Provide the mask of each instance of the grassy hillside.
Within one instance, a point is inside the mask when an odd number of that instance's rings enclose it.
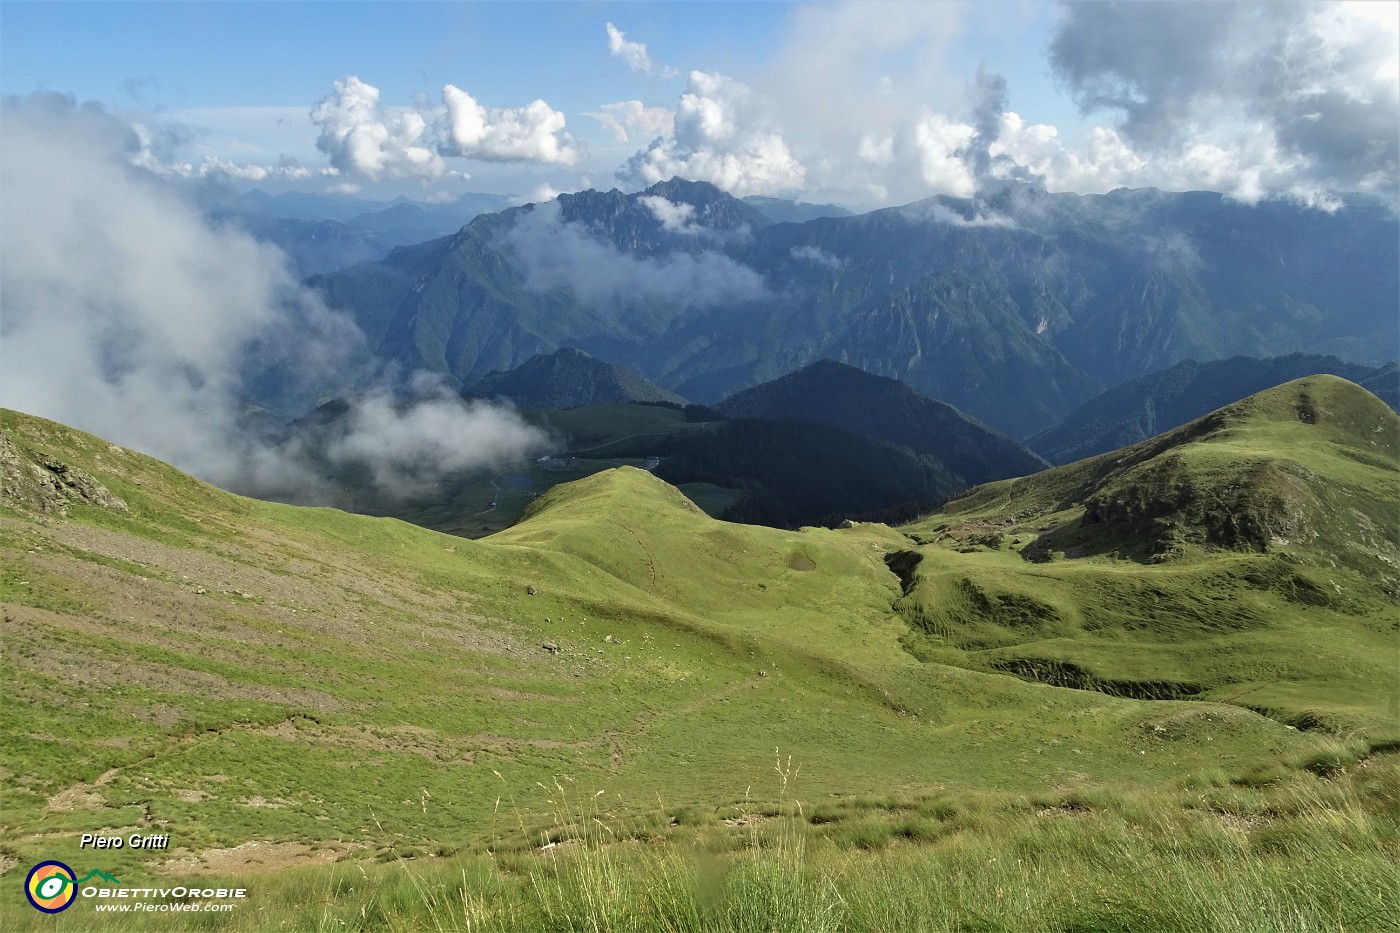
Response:
[[[1011,543],[973,543],[1006,495],[991,486],[907,535],[880,525],[795,532],[717,522],[644,470],[614,469],[545,492],[515,527],[475,542],[395,521],[239,499],[96,437],[6,411],[0,457],[0,596],[5,614],[0,927],[50,927],[23,902],[17,874],[44,857],[112,872],[125,883],[202,879],[247,883],[255,898],[228,917],[168,918],[176,928],[522,929],[892,929],[925,915],[933,928],[1050,929],[1099,918],[1097,929],[1140,928],[1153,917],[1172,917],[1183,878],[1297,924],[1357,927],[1394,907],[1397,772],[1382,752],[1398,739],[1384,701],[1396,616],[1361,569],[1337,563],[1343,603],[1316,605],[1248,580],[1278,556],[1207,549],[1155,566],[1103,555],[1031,565]],[[1348,468],[1346,482],[1395,503],[1394,477],[1364,456],[1368,411],[1331,418],[1352,388],[1311,386],[1317,449],[1309,469]],[[1200,683],[1190,700],[1143,700],[1140,691],[1046,687],[998,658],[1078,663],[1101,679]],[[79,850],[79,833],[169,832],[170,852]],[[1232,422],[1239,431],[1300,446],[1285,424],[1270,419]],[[940,623],[934,590],[959,592],[965,611]],[[1297,573],[1333,573],[1300,541]],[[1134,857],[1159,868],[1135,881],[1125,868]],[[1021,611],[1032,599],[1053,606],[1055,619]],[[93,922],[80,903],[58,925]],[[1256,403],[1272,419],[1285,401]]]
[[[1271,389],[1141,444],[1027,478],[988,485],[905,530],[928,545],[913,552],[902,610],[919,630],[915,650],[933,659],[1070,686],[1088,686],[1123,695],[1185,696],[1234,702],[1302,728],[1317,728],[1389,742],[1400,739],[1396,716],[1400,529],[1400,418],[1369,393],[1337,377],[1316,376]]]

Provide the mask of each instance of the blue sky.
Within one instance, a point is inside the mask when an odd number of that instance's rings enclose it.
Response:
[[[872,206],[934,194],[968,194],[986,181],[973,153],[988,146],[997,177],[1036,177],[1053,189],[1091,191],[1127,184],[1216,188],[1246,198],[1389,186],[1394,166],[1351,167],[1339,177],[1320,152],[1295,145],[1297,120],[1245,86],[1254,57],[1281,39],[1330,40],[1344,53],[1329,74],[1293,74],[1301,88],[1331,81],[1354,93],[1359,73],[1371,108],[1389,112],[1395,5],[1330,4],[1342,19],[1311,7],[1272,4],[1297,15],[1245,18],[1227,41],[1201,11],[1241,8],[1235,4],[1167,4],[1181,13],[1163,30],[1129,8],[1112,16],[1047,2],[645,3],[6,3],[0,4],[0,90],[15,96],[46,89],[93,101],[140,126],[153,147],[143,164],[174,175],[218,174],[263,186],[438,198],[469,190],[534,195],[586,186],[636,188],[669,172],[710,180],[730,190]],[[1105,86],[1152,105],[1154,94],[1183,93],[1171,132],[1145,133],[1122,105],[1079,107]],[[974,86],[979,73],[1006,81],[995,124],[977,127]],[[1193,40],[1190,62],[1218,85],[1186,88],[1170,73],[1170,42]],[[1389,130],[1369,112],[1338,114],[1339,132]],[[467,94],[465,109],[451,115],[443,92],[447,85]],[[609,48],[609,22],[643,51]],[[257,175],[291,159],[301,171]],[[333,96],[316,121],[312,108]]]

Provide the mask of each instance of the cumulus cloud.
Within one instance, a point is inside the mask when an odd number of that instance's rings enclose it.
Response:
[[[638,133],[647,138],[653,138],[670,135],[675,127],[672,113],[664,107],[647,107],[639,99],[602,104],[599,112],[590,112],[583,114],[596,120],[619,142],[630,142],[630,133]]]
[[[540,99],[519,108],[487,108],[469,93],[451,84],[443,86],[442,108],[402,108],[392,113],[379,106],[380,90],[352,75],[334,83],[334,89],[313,108],[310,119],[320,129],[316,147],[327,156],[337,172],[376,181],[387,178],[412,178],[429,183],[452,173],[444,156],[501,162],[530,162],[571,165],[578,160],[581,153],[573,138],[565,131],[566,117]]]
[[[1048,190],[1098,194],[1120,187],[1158,187],[1168,190],[1214,190],[1247,204],[1281,196],[1319,209],[1334,210],[1341,203],[1332,191],[1309,176],[1305,159],[1282,149],[1275,134],[1263,124],[1226,130],[1204,131],[1173,150],[1137,151],[1117,130],[1098,126],[1091,131],[1087,145],[1082,150],[1064,145],[1055,127],[1043,124],[1026,125],[1018,113],[1007,112],[998,141],[989,149],[994,159],[993,176],[1038,178]]]
[[[1116,131],[1137,154],[1198,166],[1203,177],[1212,176],[1211,164],[1254,175],[1240,190],[1321,192],[1326,189],[1393,193],[1400,178],[1400,22],[1393,4],[1320,3],[1220,3],[1128,4],[1073,3],[1066,7],[1050,46],[1050,63],[1085,112],[1106,111],[1117,115]],[[1247,165],[1234,156],[1242,142],[1252,159]]]
[[[935,193],[968,198],[990,181],[1042,179],[1052,189],[1094,193],[1122,185],[1215,189],[1247,203],[1280,196],[1325,208],[1337,205],[1336,192],[1359,191],[1395,198],[1400,178],[1400,16],[1394,4],[1361,2],[1067,3],[1054,29],[1049,51],[1052,70],[1084,112],[1110,116],[1069,145],[1055,127],[1014,114],[1006,79],[983,67],[968,90],[966,76],[949,73],[950,50],[969,28],[1031,31],[1035,17],[1011,17],[968,3],[838,2],[794,7],[772,66],[748,86],[706,71],[693,72],[675,111],[673,130],[633,156],[617,174],[624,183],[644,185],[675,175],[714,183],[736,194],[827,191],[829,197],[880,202],[909,201]],[[636,136],[619,118],[599,120],[619,139]]]
[[[677,308],[692,308],[745,302],[770,297],[760,273],[718,251],[678,252],[656,258],[639,258],[623,252],[581,223],[563,221],[557,200],[520,214],[505,240],[526,275],[527,288],[542,292],[564,289],[582,302],[595,307],[617,309],[648,303],[665,303]]]
[[[978,189],[972,170],[963,157],[977,134],[975,127],[953,121],[943,114],[929,112],[923,115],[914,126],[913,138],[921,177],[930,193],[961,197],[971,197]]]
[[[677,176],[710,182],[735,195],[784,193],[803,188],[805,168],[793,154],[772,115],[771,103],[743,84],[723,74],[692,71],[675,113],[673,135],[657,139],[646,149],[634,155],[618,174],[624,182],[647,185]]]
[[[308,460],[259,440],[241,424],[251,385],[281,384],[284,398],[345,391],[373,374],[359,332],[349,321],[327,310],[289,274],[283,254],[233,229],[215,227],[161,179],[131,164],[143,144],[130,125],[97,107],[46,94],[0,102],[0,337],[0,399],[4,405],[67,423],[159,457],[215,483],[248,492],[315,500],[329,493]],[[436,404],[425,415],[406,414],[392,441],[420,451],[426,459],[413,470],[457,469],[472,462],[490,463],[517,442],[521,430],[511,426],[504,448],[495,432],[504,422],[467,411],[451,428]],[[373,404],[356,424],[364,431],[392,430]],[[379,441],[357,429],[346,444],[346,457],[371,448]],[[413,443],[414,429],[453,439],[449,456],[432,437]],[[388,484],[396,461],[373,475]]]
[[[649,54],[645,44],[626,40],[625,34],[616,28],[613,23],[607,22],[606,27],[609,51],[612,57],[622,59],[632,71],[663,78],[673,78],[679,73],[673,68],[656,63]]]
[[[564,132],[566,117],[539,99],[521,108],[486,108],[467,92],[450,84],[444,87],[443,98],[446,109],[446,138],[441,148],[442,154],[492,161],[511,161],[571,165],[579,159],[581,153],[572,138]]]
[[[333,167],[344,173],[376,180],[383,178],[416,178],[432,182],[448,173],[448,165],[432,147],[428,132],[429,124],[421,112],[410,110],[391,117],[380,110],[378,89],[353,75],[334,83],[334,89],[311,110],[311,121],[320,129],[316,147],[328,157]]]

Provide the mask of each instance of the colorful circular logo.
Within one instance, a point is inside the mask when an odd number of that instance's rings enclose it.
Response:
[[[70,906],[78,895],[75,875],[71,868],[62,862],[50,860],[39,863],[29,872],[25,884],[25,893],[31,905],[40,911],[51,914],[60,912]]]

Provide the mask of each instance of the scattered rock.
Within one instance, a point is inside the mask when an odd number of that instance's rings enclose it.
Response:
[[[67,515],[69,506],[75,501],[83,501],[119,512],[129,512],[129,506],[91,475],[71,465],[47,456],[38,462],[25,459],[11,442],[8,432],[0,432],[0,497],[30,510]]]

